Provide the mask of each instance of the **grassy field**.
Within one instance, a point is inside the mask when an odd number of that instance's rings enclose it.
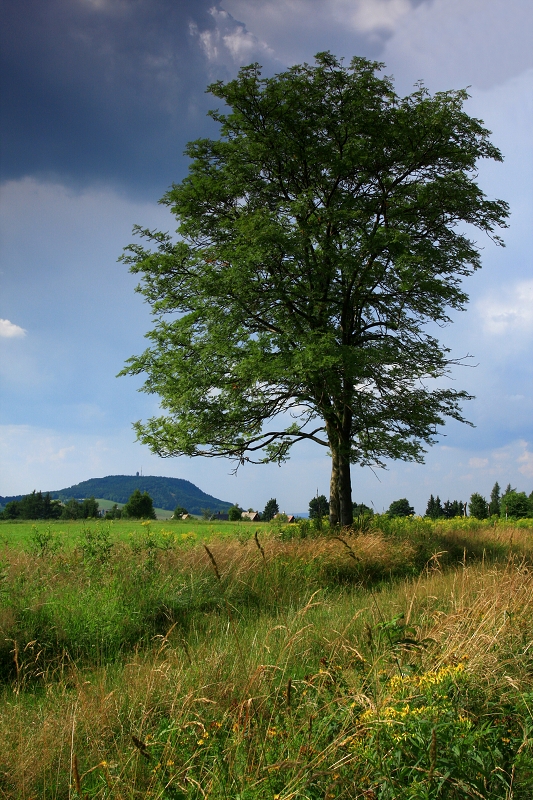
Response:
[[[0,797],[30,799],[146,798],[236,800],[346,798],[390,800],[444,798],[531,799],[533,790],[533,530],[530,524],[490,524],[461,519],[444,523],[380,518],[356,532],[317,531],[308,526],[184,522],[40,524],[3,523],[0,532],[0,671],[3,683],[0,710]]]
[[[211,522],[193,518],[186,520],[159,519],[148,523],[138,520],[84,520],[68,521],[62,520],[40,521],[25,520],[17,521],[0,521],[0,546],[27,547],[31,548],[34,540],[49,538],[54,547],[70,549],[79,545],[84,536],[84,531],[106,532],[113,543],[128,541],[132,538],[143,537],[148,529],[156,536],[168,535],[173,543],[177,543],[181,540],[196,540],[209,542],[213,537],[253,536],[255,530],[265,528],[265,524],[261,523],[253,527],[251,522]]]
[[[120,508],[123,508],[125,504],[123,503],[115,503],[112,501],[100,498],[96,498],[97,503],[98,502],[100,510],[106,511],[111,509],[115,504]],[[154,508],[156,515],[158,520],[164,520],[169,519],[173,516],[173,511],[166,509],[158,508]]]

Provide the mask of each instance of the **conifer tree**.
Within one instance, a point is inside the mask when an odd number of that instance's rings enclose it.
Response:
[[[495,482],[491,492],[489,506],[489,515],[500,515],[500,487],[498,482]]]

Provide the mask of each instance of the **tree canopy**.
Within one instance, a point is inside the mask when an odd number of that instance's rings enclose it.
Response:
[[[7,503],[0,517],[6,519],[56,519],[60,517],[62,512],[62,507],[59,501],[51,499],[50,492],[43,495],[42,491],[36,492],[35,489],[32,493],[24,496],[19,500],[12,500]]]
[[[124,506],[122,510],[122,516],[126,517],[142,519],[156,519],[156,516],[152,499],[146,491],[142,493],[137,487],[134,491],[128,501]]]
[[[446,324],[451,310],[462,310],[467,299],[460,282],[480,266],[478,246],[465,231],[476,227],[501,243],[493,230],[505,224],[507,204],[487,199],[475,181],[478,159],[502,159],[482,123],[463,112],[466,91],[441,92],[431,96],[423,86],[401,99],[377,62],[355,57],[348,67],[329,53],[320,53],[313,64],[298,65],[271,78],[264,78],[257,63],[242,69],[235,81],[214,83],[208,90],[230,109],[210,113],[220,127],[220,138],[195,140],[186,149],[192,161],[188,176],[162,199],[179,221],[177,242],[167,233],[135,228],[156,250],[133,243],[121,258],[143,277],[139,290],[152,306],[156,325],[148,334],[150,348],[129,360],[122,374],[147,374],[144,391],[160,395],[162,415],[134,424],[138,438],[160,456],[224,456],[243,462],[284,462],[293,444],[306,439],[326,447],[331,454],[330,521],[348,525],[353,521],[350,464],[384,466],[387,459],[423,460],[425,446],[434,442],[437,429],[448,418],[464,421],[460,405],[469,395],[436,382],[451,370],[449,351],[426,329],[426,323]]]
[[[533,516],[533,491],[529,498],[525,492],[517,492],[516,489],[512,489],[508,488],[501,499],[501,514],[503,517],[524,518]]]
[[[318,495],[309,501],[309,519],[315,519],[327,517],[329,510],[329,504],[325,495]]]
[[[279,506],[275,498],[271,498],[266,504],[261,516],[262,521],[269,521],[273,519],[275,515],[279,513]]]
[[[405,517],[414,515],[414,509],[406,498],[401,498],[401,499],[394,501],[391,503],[387,512],[388,516],[393,517]]]
[[[474,492],[471,496],[468,508],[470,516],[479,519],[486,519],[489,515],[489,507],[484,497],[480,493]]]

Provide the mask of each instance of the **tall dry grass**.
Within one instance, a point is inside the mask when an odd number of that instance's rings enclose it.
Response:
[[[502,542],[502,531],[484,531],[467,550],[460,531],[445,551],[442,536],[423,548],[417,538],[376,531],[364,536],[341,535],[340,539],[271,539],[213,542],[208,545],[217,568],[201,546],[169,549],[116,547],[105,563],[85,561],[80,553],[56,554],[45,559],[21,553],[4,558],[6,581],[16,590],[3,605],[2,625],[11,664],[1,703],[0,798],[192,798],[401,797],[530,797],[531,677],[533,673],[533,578],[528,563],[510,551],[529,547],[529,540]],[[444,737],[472,737],[472,752],[495,753],[495,739],[479,733],[489,722],[498,735],[514,743],[520,729],[526,732],[512,754],[476,767],[492,792],[487,795],[475,773],[450,777],[435,794],[445,767]],[[394,771],[379,748],[389,732],[391,719],[412,737],[399,741],[405,752],[403,771]],[[425,680],[436,687],[423,728],[412,691]],[[110,618],[120,646],[106,649],[99,638]],[[69,620],[74,620],[70,636],[82,631],[86,650],[65,648]],[[35,631],[49,635],[56,625],[56,637],[47,654]],[[419,773],[412,777],[413,746],[420,738]],[[501,771],[501,792],[489,782],[497,765]],[[455,697],[453,709],[441,698],[443,685]],[[450,552],[460,553],[462,564],[445,566]],[[451,722],[442,733],[430,714]],[[506,547],[507,559],[498,564],[499,547]],[[124,641],[119,637],[134,630],[141,634]],[[416,565],[430,552],[421,569]]]

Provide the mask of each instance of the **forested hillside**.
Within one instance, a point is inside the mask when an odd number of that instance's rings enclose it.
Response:
[[[139,476],[117,475],[90,479],[63,489],[55,491],[50,491],[51,498],[65,500],[72,498],[94,497],[108,500],[119,503],[126,503],[135,489],[139,488],[142,492],[146,491],[151,496],[155,507],[165,509],[172,510],[178,505],[187,509],[189,513],[200,514],[206,507],[214,511],[226,511],[233,504],[218,499],[202,491],[192,483],[183,479],[154,476]],[[20,500],[22,495],[10,497],[0,497],[0,505],[4,506],[9,500]]]

